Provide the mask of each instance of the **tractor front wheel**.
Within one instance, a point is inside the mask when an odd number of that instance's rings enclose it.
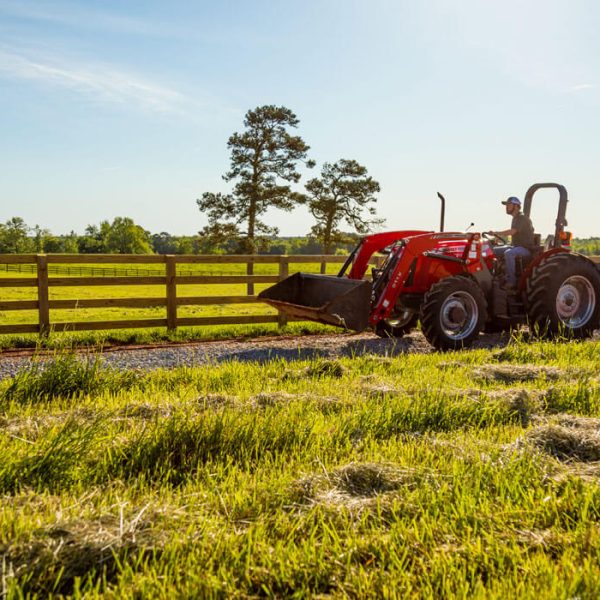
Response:
[[[533,271],[527,285],[528,297],[528,313],[530,325],[538,335],[551,337],[561,335],[571,338],[589,338],[600,325],[600,274],[594,264],[585,257],[567,253],[558,253],[550,256],[539,264]]]
[[[399,338],[413,330],[417,326],[418,320],[418,315],[407,311],[403,311],[389,317],[389,318],[379,322],[375,328],[375,332],[379,337],[386,338],[390,337]]]
[[[486,321],[487,304],[483,292],[477,283],[465,276],[452,276],[444,279],[434,284],[424,297],[421,312],[421,328],[426,338],[436,349],[445,350],[454,350],[470,346],[480,333]]]

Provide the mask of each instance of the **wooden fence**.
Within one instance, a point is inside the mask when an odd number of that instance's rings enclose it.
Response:
[[[31,255],[0,254],[0,267],[21,265],[23,270],[5,267],[5,271],[29,273],[29,277],[0,277],[0,311],[37,311],[37,323],[19,324],[0,323],[0,334],[37,333],[44,336],[51,332],[163,327],[173,330],[180,326],[207,326],[237,324],[276,323],[281,326],[288,322],[283,314],[230,315],[197,317],[178,317],[178,306],[197,306],[245,304],[258,303],[254,290],[254,284],[273,284],[293,273],[293,264],[320,264],[322,272],[324,264],[345,262],[346,256],[223,255],[67,255],[63,254]],[[49,310],[66,309],[116,308],[147,308],[166,307],[166,318],[92,321],[51,322]],[[50,287],[78,286],[165,286],[165,294],[159,297],[64,299],[50,299]],[[225,296],[179,296],[177,286],[190,284],[212,285],[219,284],[246,284],[246,294]],[[217,265],[246,264],[246,274],[192,274],[191,264]],[[9,300],[2,292],[5,288],[36,288],[37,300]],[[254,274],[254,265],[275,263],[277,274]],[[124,265],[155,265],[155,269],[135,269],[131,267],[106,267],[119,264]],[[150,275],[130,275],[133,271],[161,273]],[[91,272],[92,276],[77,276],[77,272]],[[372,262],[376,265],[382,258],[373,257]],[[600,265],[600,257],[590,257],[594,261]],[[187,265],[188,269],[182,269],[181,265]]]
[[[44,336],[51,332],[163,327],[173,331],[180,326],[199,326],[237,324],[277,323],[281,326],[287,322],[285,315],[238,315],[195,317],[178,317],[178,307],[188,305],[250,304],[258,302],[253,288],[255,284],[273,284],[287,277],[291,266],[298,263],[311,264],[344,263],[347,257],[322,255],[317,256],[247,255],[200,255],[68,255],[62,254],[14,255],[0,254],[0,265],[27,265],[30,277],[0,277],[0,311],[37,310],[37,323],[21,324],[0,324],[0,334],[37,333]],[[62,309],[105,308],[145,308],[166,307],[166,318],[137,319],[102,321],[51,322],[49,310]],[[160,297],[68,299],[50,299],[49,289],[64,286],[144,286],[165,285],[165,295]],[[64,271],[65,266],[94,265],[93,275],[102,269],[98,265],[161,265],[162,274],[149,276],[112,275],[104,276],[51,276]],[[247,293],[243,295],[221,296],[178,296],[177,286],[190,284],[212,285],[217,284],[245,284]],[[182,270],[180,265],[204,264],[211,265],[246,264],[246,275],[220,274],[189,274],[191,270]],[[37,300],[8,300],[2,289],[32,287],[37,289]],[[275,263],[277,274],[254,274],[254,265]],[[117,268],[105,268],[105,273],[117,273]],[[126,273],[131,269],[123,267],[121,273]],[[19,271],[8,267],[4,270]]]

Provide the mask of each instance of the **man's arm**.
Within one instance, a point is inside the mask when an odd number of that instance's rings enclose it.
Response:
[[[491,233],[498,236],[503,237],[505,237],[509,235],[512,236],[516,234],[517,233],[517,229],[512,228],[510,229],[499,231],[492,231]]]

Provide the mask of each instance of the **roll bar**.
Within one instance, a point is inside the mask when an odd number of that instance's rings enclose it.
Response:
[[[568,199],[567,189],[562,185],[555,183],[538,183],[533,185],[527,190],[524,201],[524,207],[523,211],[526,216],[530,217],[532,202],[534,194],[540,189],[551,188],[558,190],[559,194],[559,203],[557,216],[555,224],[555,230],[553,247],[557,248],[561,246],[560,234],[564,231],[565,226],[567,225],[566,214]]]

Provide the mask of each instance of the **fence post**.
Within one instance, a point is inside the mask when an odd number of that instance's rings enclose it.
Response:
[[[49,286],[48,277],[47,256],[38,254],[36,257],[37,269],[38,320],[39,324],[39,333],[40,337],[48,337],[50,330],[49,299]]]
[[[176,257],[173,255],[165,255],[166,271],[166,289],[167,311],[167,327],[170,332],[176,330],[177,324],[177,301],[176,278]]]
[[[326,260],[323,260],[320,265],[320,273],[322,274],[326,274],[327,263]]]
[[[252,256],[248,258],[247,267],[247,275],[249,275],[250,276],[254,274],[254,257]],[[252,296],[254,295],[254,283],[247,283],[247,295]]]
[[[279,281],[281,281],[288,277],[289,273],[289,260],[288,256],[280,256],[279,263]],[[280,311],[278,314],[278,327],[283,327],[287,325],[288,321],[287,316]]]

